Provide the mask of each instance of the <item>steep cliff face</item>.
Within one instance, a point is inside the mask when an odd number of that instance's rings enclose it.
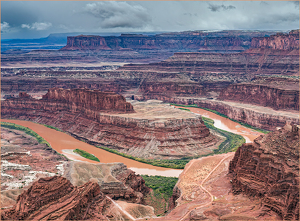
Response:
[[[97,90],[79,89],[69,89],[53,88],[48,90],[48,93],[44,95],[42,99],[34,99],[29,96],[22,95],[17,99],[14,98],[6,100],[3,104],[4,106],[13,108],[18,107],[22,107],[26,109],[33,109],[49,111],[68,111],[74,113],[78,112],[82,112],[87,114],[91,113],[95,114],[100,111],[103,112],[126,113],[130,113],[134,112],[133,107],[130,103],[126,102],[125,98],[121,95],[116,94],[112,92],[102,92]]]
[[[290,34],[277,33],[276,35],[272,35],[269,37],[262,37],[252,38],[251,43],[251,48],[270,48],[276,50],[288,50],[299,49],[299,30],[294,30],[290,32],[288,33]]]
[[[123,96],[116,94],[112,92],[102,92],[97,90],[79,89],[66,90],[61,88],[53,88],[48,90],[48,93],[44,95],[42,100],[48,100],[46,101],[52,100],[55,102],[59,102],[64,103],[68,105],[72,110],[74,105],[76,110],[80,107],[86,109],[98,111],[112,111],[129,112],[133,112],[133,108],[131,104],[127,102]]]
[[[19,195],[16,205],[12,209],[8,209],[1,212],[1,219],[4,220],[42,220],[40,219],[49,220],[70,220],[107,219],[102,214],[105,206],[108,202],[103,193],[101,193],[99,185],[93,182],[89,182],[79,187],[74,187],[67,179],[57,176],[47,178],[42,178],[37,181],[26,191]]]
[[[108,50],[110,49],[107,45],[105,40],[103,37],[99,36],[87,36],[82,35],[78,36],[73,36],[67,37],[67,45],[60,50],[75,50],[84,49],[88,50],[89,49]]]
[[[276,109],[276,110],[283,109],[299,110],[299,79],[275,78],[258,78],[248,83],[233,84],[222,90],[218,98],[221,100],[225,100],[238,102],[254,104],[262,106],[267,106]]]
[[[139,89],[139,93],[140,92],[147,96],[148,95],[155,95],[155,94],[159,95],[159,94],[171,97],[184,95],[185,96],[202,96],[204,93],[203,88],[202,86],[195,83],[189,83],[181,82],[183,83],[173,82],[151,82],[147,81],[142,83]]]
[[[178,50],[188,50],[195,51],[199,50],[204,51],[242,51],[250,47],[251,36],[263,36],[263,34],[271,34],[271,32],[260,33],[256,32],[252,33],[240,31],[218,32],[213,33],[203,32],[195,32],[167,33],[154,35],[130,34],[122,34],[119,36],[87,36],[83,35],[75,36],[71,36],[67,38],[67,45],[59,50],[87,50],[91,49],[98,50],[167,50],[171,51]]]
[[[261,198],[264,206],[268,207],[280,215],[284,220],[299,220],[299,130],[299,126],[287,124],[284,128],[260,137],[256,139],[254,143],[250,144],[243,144],[237,151],[233,159],[230,163],[229,170],[233,176],[232,183],[233,191],[236,193],[243,193]]]

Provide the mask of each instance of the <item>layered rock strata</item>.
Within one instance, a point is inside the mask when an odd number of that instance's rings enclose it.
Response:
[[[232,184],[233,192],[246,194],[250,196],[255,196],[262,199],[262,205],[269,208],[277,213],[283,220],[299,220],[299,135],[300,133],[299,126],[287,124],[285,127],[279,130],[260,137],[250,144],[243,144],[237,151],[232,161],[230,162],[229,171],[233,175]]]
[[[48,101],[61,104],[61,110],[70,110],[70,112],[87,111],[87,110],[94,111],[98,111],[119,112],[123,113],[130,112],[134,112],[132,105],[126,101],[124,97],[120,95],[116,94],[112,92],[102,92],[97,90],[79,89],[66,90],[61,88],[53,88],[48,90],[48,93],[43,96],[41,103],[44,101]],[[37,107],[37,109],[46,109],[50,105],[46,103],[41,106]],[[54,109],[57,111],[60,107]]]
[[[90,108],[89,110],[82,105],[77,105],[74,103],[66,103],[60,100],[44,99],[39,100],[31,99],[15,98],[6,100],[1,103],[2,107],[1,112],[3,118],[14,118],[32,121],[53,126],[69,133],[77,138],[82,139],[95,145],[104,145],[137,157],[150,158],[180,158],[186,156],[191,156],[211,153],[217,146],[221,139],[210,133],[208,128],[204,124],[200,116],[176,110],[168,105],[157,103],[137,102],[135,106],[136,113],[121,114],[105,113],[97,111],[89,107],[89,101],[84,105]]]
[[[240,104],[242,103],[224,101],[213,99],[201,98],[179,97],[168,97],[160,95],[154,95],[150,95],[140,96],[135,96],[135,100],[142,100],[155,99],[163,101],[169,103],[181,104],[186,105],[191,105],[195,104],[199,107],[207,108],[209,109],[218,111],[218,112],[227,116],[232,119],[236,120],[240,122],[248,124],[255,127],[264,129],[269,130],[276,130],[277,127],[282,127],[288,122],[295,124],[299,124],[299,113],[295,111],[291,112],[289,111],[276,111],[270,108],[256,105]]]
[[[222,90],[218,98],[218,99],[223,100],[239,102],[243,103],[247,103],[270,107],[276,110],[283,109],[299,110],[299,80],[297,79],[280,78],[258,78],[248,83],[233,84]]]
[[[1,220],[7,220],[11,219],[18,220],[42,220],[40,219],[49,220],[72,220],[76,219],[80,220],[93,219],[106,219],[106,217],[102,215],[107,200],[101,191],[99,186],[97,183],[89,182],[79,187],[74,187],[66,178],[55,176],[48,178],[42,178],[36,182],[26,191],[21,194],[18,198],[17,203],[12,209],[8,209],[1,212]]]
[[[176,50],[190,50],[195,51],[199,50],[208,51],[242,51],[250,47],[250,41],[252,36],[262,36],[271,34],[273,32],[255,32],[233,31],[224,31],[211,33],[198,31],[187,31],[189,32],[167,33],[153,35],[131,34],[122,34],[119,36],[99,36],[87,35],[71,36],[67,37],[67,45],[59,50],[61,51],[68,50],[131,50]]]
[[[4,220],[84,220],[115,220],[134,219],[132,215],[125,210],[108,196],[102,193],[99,185],[92,180],[80,186],[74,186],[66,178],[55,176],[54,177],[42,178],[37,181],[26,191],[19,195],[16,205],[10,209],[1,210],[1,219]],[[133,210],[141,215],[149,217],[154,216],[153,209],[146,206],[131,204],[130,209]],[[126,202],[122,203],[128,207]]]
[[[71,162],[66,165],[66,170],[64,176],[75,186],[79,186],[84,184],[92,179],[99,184],[101,192],[108,196],[112,199],[117,200],[124,200],[127,202],[132,203],[145,204],[144,197],[149,193],[150,189],[146,186],[145,187],[145,182],[141,176],[135,174],[132,170],[128,169],[123,163],[97,164],[93,164],[82,162]]]
[[[256,37],[251,39],[251,48],[270,48],[276,50],[288,50],[299,49],[299,30],[293,30],[288,33],[289,34],[279,33],[275,34],[277,35],[272,35],[268,37]]]

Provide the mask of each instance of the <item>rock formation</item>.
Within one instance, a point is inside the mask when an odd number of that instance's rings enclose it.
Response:
[[[222,90],[218,98],[221,100],[233,101],[237,102],[255,104],[257,105],[270,107],[277,110],[288,109],[295,110],[299,110],[299,79],[279,78],[272,78],[257,78],[252,81],[248,83],[233,84]]]
[[[93,164],[82,162],[71,162],[66,165],[66,170],[64,176],[75,186],[79,186],[84,184],[92,179],[100,185],[100,190],[106,195],[115,200],[124,200],[127,202],[132,203],[145,204],[144,197],[149,193],[150,189],[146,186],[145,187],[145,182],[141,176],[137,175],[131,170],[126,167],[123,163],[97,164]]]
[[[116,94],[112,92],[102,92],[97,90],[79,89],[66,90],[61,88],[53,88],[48,90],[48,93],[44,95],[42,100],[50,101],[53,100],[54,102],[67,104],[68,109],[77,111],[83,108],[93,111],[105,111],[112,112],[116,111],[122,113],[130,112],[134,112],[132,105],[130,103],[126,102],[125,98],[121,95]]]
[[[151,217],[156,217],[153,213],[153,209],[147,206],[132,204],[128,208],[123,209],[119,204],[120,204],[124,207],[128,207],[129,204],[125,202],[119,203],[115,202],[107,196],[101,192],[99,185],[96,182],[90,181],[80,186],[73,186],[66,178],[55,176],[54,177],[42,178],[37,181],[26,191],[19,196],[16,204],[13,208],[2,210],[1,215],[2,220],[52,220],[109,220],[121,220],[136,217],[134,218]],[[131,215],[130,213],[135,212]]]
[[[299,49],[299,30],[293,30],[288,33],[290,34],[277,33],[276,35],[272,35],[268,37],[258,37],[252,38],[251,43],[251,48],[270,48],[276,50],[288,50]]]
[[[49,220],[75,220],[98,219],[107,219],[102,214],[108,200],[105,197],[103,193],[101,193],[99,185],[93,182],[89,182],[79,187],[74,187],[67,179],[57,176],[47,178],[41,178],[36,182],[26,191],[21,194],[18,198],[17,203],[12,209],[8,209],[1,212],[1,220],[8,220],[12,219],[17,220],[42,220],[40,219]]]
[[[99,104],[114,108],[109,110],[104,108],[104,106],[94,107],[97,103],[97,98],[92,97],[93,92],[87,90],[79,89],[71,90],[51,89],[44,98],[39,100],[35,99],[21,98],[9,99],[1,102],[1,112],[3,118],[12,118],[23,119],[53,126],[58,128],[78,138],[95,145],[104,145],[124,153],[138,157],[163,159],[161,158],[181,158],[187,156],[201,155],[211,153],[216,148],[221,139],[211,134],[204,124],[200,116],[189,113],[182,114],[182,110],[176,110],[168,105],[162,105],[158,103],[138,103],[136,113],[132,113],[132,106],[129,104],[130,109],[118,108],[118,102],[128,104],[120,98],[117,103],[113,99],[117,95],[106,94],[107,100],[102,101],[98,99]],[[123,114],[112,113],[111,110],[116,110],[119,112],[123,110]],[[69,100],[68,96],[72,96],[72,104]],[[93,98],[91,102],[88,98],[85,100],[87,96]],[[62,92],[62,96],[56,94]],[[129,112],[125,115],[124,111]],[[105,104],[110,101],[109,105]]]
[[[90,50],[88,49],[104,50],[108,50],[110,49],[107,45],[105,40],[104,37],[98,36],[87,36],[82,35],[74,37],[72,36],[71,36],[67,38],[67,46],[62,49],[63,50],[74,50],[83,49]]]
[[[84,35],[74,36],[69,36],[67,39],[67,45],[60,50],[103,50],[165,50],[174,51],[183,50],[188,51],[190,50],[195,51],[199,50],[204,51],[242,51],[249,48],[250,44],[250,40],[252,36],[262,36],[271,34],[273,32],[254,32],[234,31],[224,31],[212,33],[197,31],[189,31],[191,32],[167,33],[153,35],[131,34],[122,34],[119,36],[88,36]]]
[[[234,193],[241,193],[261,198],[263,206],[267,207],[274,211],[284,220],[299,220],[299,137],[300,133],[299,126],[287,124],[285,127],[279,130],[257,138],[254,143],[248,144],[243,144],[237,151],[233,159],[230,163],[229,170],[233,177],[232,182],[232,186]]]

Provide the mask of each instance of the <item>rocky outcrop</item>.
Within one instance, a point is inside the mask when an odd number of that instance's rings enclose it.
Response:
[[[289,34],[279,33],[275,34],[277,35],[272,35],[268,37],[256,37],[251,39],[251,48],[270,48],[276,50],[288,50],[299,49],[299,30],[291,30]]]
[[[97,183],[90,182],[78,187],[73,186],[67,179],[57,176],[47,178],[41,178],[36,182],[26,191],[21,194],[18,198],[17,203],[12,209],[8,209],[1,212],[1,220],[40,220],[42,219],[47,220],[78,220],[101,219],[107,219],[102,214],[105,206],[110,203],[105,197]]]
[[[22,107],[26,109],[34,109],[48,111],[67,111],[73,113],[82,112],[88,115],[96,115],[96,113],[100,111],[103,112],[126,113],[130,113],[134,112],[132,105],[126,101],[124,97],[113,92],[102,92],[97,90],[79,89],[69,89],[53,88],[48,90],[48,93],[44,95],[42,99],[34,99],[28,96],[20,96],[19,98],[15,98],[9,99],[3,102],[3,106],[12,108],[17,107]]]
[[[195,51],[199,50],[204,51],[242,51],[249,48],[250,42],[252,36],[262,36],[265,34],[269,35],[273,32],[255,32],[233,31],[222,31],[213,33],[197,31],[188,31],[190,32],[166,33],[154,35],[130,34],[122,34],[119,36],[86,36],[88,35],[71,36],[67,37],[67,45],[59,50],[128,50],[165,50],[172,51],[176,50]]]
[[[229,170],[233,177],[232,182],[232,188],[235,193],[243,193],[251,196],[255,196],[262,199],[262,204],[279,214],[282,219],[289,220],[299,220],[299,137],[300,133],[299,126],[287,124],[285,127],[279,130],[257,138],[254,143],[248,144],[243,144],[237,151],[233,159],[230,163]]]
[[[258,78],[248,83],[233,84],[222,90],[218,98],[218,99],[223,100],[239,102],[243,103],[247,103],[270,107],[276,110],[284,109],[299,110],[299,79],[277,78]]]
[[[126,167],[123,163],[97,164],[93,164],[82,162],[71,162],[66,165],[66,170],[64,176],[75,186],[83,185],[84,184],[92,179],[99,184],[101,192],[108,196],[114,200],[125,200],[126,202],[133,203],[145,204],[144,197],[149,193],[150,189],[146,186],[145,187],[145,182],[141,176],[137,175],[131,170]]]
[[[145,96],[150,95],[150,96],[155,95],[164,95],[168,97],[175,97],[184,95],[185,96],[201,96],[204,94],[202,86],[195,83],[187,83],[181,82],[183,83],[177,82],[152,82],[148,81],[142,83],[139,89],[139,92],[143,93]]]
[[[102,92],[97,90],[79,89],[66,90],[61,88],[53,88],[48,90],[48,93],[44,95],[42,101],[50,101],[55,102],[62,103],[67,105],[68,109],[72,110],[75,112],[79,110],[86,109],[93,111],[107,111],[111,112],[115,111],[123,113],[128,112],[133,112],[133,108],[131,104],[127,102],[123,96],[116,94],[112,92]]]
[[[76,50],[83,49],[90,50],[88,49],[105,50],[109,50],[110,48],[108,47],[104,38],[100,36],[89,36],[82,35],[78,36],[73,36],[67,37],[67,45],[60,50]]]

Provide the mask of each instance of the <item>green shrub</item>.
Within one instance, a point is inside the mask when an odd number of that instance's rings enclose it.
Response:
[[[72,151],[74,152],[85,158],[95,161],[100,162],[100,160],[98,158],[91,154],[83,150],[79,149],[76,149]]]
[[[173,193],[173,189],[176,184],[179,178],[173,177],[155,176],[141,175],[145,181],[145,185],[154,190],[154,192],[158,192],[162,194],[165,200],[168,202],[169,198],[171,197]]]

